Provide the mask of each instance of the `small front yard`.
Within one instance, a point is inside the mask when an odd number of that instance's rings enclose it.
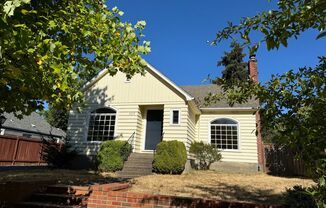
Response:
[[[130,191],[154,194],[171,195],[197,197],[222,199],[225,200],[236,200],[261,203],[266,203],[279,204],[281,195],[287,188],[291,188],[295,185],[310,186],[315,183],[309,179],[291,178],[277,177],[264,174],[247,174],[223,173],[212,171],[195,171],[190,173],[181,175],[155,175],[142,177],[134,179],[132,187]]]
[[[250,174],[228,173],[223,173],[212,171],[192,171],[194,172],[180,175],[154,175],[141,177],[131,180],[132,184],[130,191],[154,194],[169,195],[209,198],[229,200],[235,200],[252,202],[277,204],[281,203],[280,196],[287,188],[291,188],[295,185],[310,186],[315,183],[310,179],[292,178],[288,178],[271,176],[264,174]],[[1,171],[0,172],[0,183],[6,182],[19,181],[57,180],[59,184],[88,185],[96,183],[106,183],[115,182],[119,179],[113,173],[103,174],[98,174],[93,171],[54,170],[44,169],[40,170]]]
[[[43,168],[45,169],[23,170],[0,171],[0,183],[10,182],[29,181],[37,181],[52,180],[56,181],[61,184],[76,185],[86,185],[96,183],[108,183],[117,181],[117,178],[115,178],[113,173],[103,174],[98,174],[94,171],[78,170],[73,170],[53,169],[49,169]]]

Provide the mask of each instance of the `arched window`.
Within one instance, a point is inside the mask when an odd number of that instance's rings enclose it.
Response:
[[[99,141],[112,140],[114,137],[115,126],[116,118],[116,111],[110,108],[100,108],[91,112],[89,122],[88,135],[87,140],[90,141]]]
[[[212,145],[217,148],[220,149],[234,150],[239,148],[239,144],[238,139],[239,138],[238,133],[238,122],[235,121],[230,119],[224,118],[220,118],[222,119],[217,119],[211,122],[210,128],[211,134],[211,145]]]

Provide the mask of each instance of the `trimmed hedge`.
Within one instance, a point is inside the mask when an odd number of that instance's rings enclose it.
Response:
[[[128,143],[125,141],[121,141],[112,140],[108,141],[105,141],[105,142],[101,144],[100,150],[97,155],[98,167],[99,171],[111,171],[116,172],[114,171],[122,170],[124,162],[125,161],[127,160],[132,151],[132,146]]]
[[[156,153],[154,157],[153,166],[153,171],[158,173],[167,174],[179,174],[183,172],[187,158],[186,148],[184,144],[184,143],[177,141],[173,140],[175,141],[163,141],[158,144],[156,148]]]

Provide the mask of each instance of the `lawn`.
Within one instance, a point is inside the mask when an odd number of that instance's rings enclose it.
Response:
[[[291,188],[295,185],[310,186],[314,184],[312,180],[308,179],[294,178],[289,178],[270,176],[262,173],[252,174],[224,173],[213,171],[194,171],[189,173],[180,175],[153,175],[136,178],[131,180],[132,186],[129,191],[154,194],[184,196],[210,198],[229,200],[236,200],[263,203],[268,203],[277,204],[281,202],[280,198],[282,194],[287,188]],[[4,182],[23,181],[55,180],[62,184],[83,185],[88,185],[96,183],[107,183],[119,181],[114,174],[110,173],[104,174],[99,174],[93,171],[55,170],[44,169],[40,170],[36,170],[4,171],[0,171],[0,184]]]
[[[309,179],[293,178],[289,178],[270,176],[262,173],[256,174],[223,173],[212,171],[195,171],[193,172],[181,175],[155,175],[142,177],[134,179],[132,187],[130,191],[157,194],[168,195],[187,196],[194,197],[213,198],[227,200],[236,200],[252,202],[278,204],[281,202],[280,198],[282,194],[287,188],[291,188],[295,185],[310,186],[315,183]]]
[[[109,173],[107,174],[99,174],[94,171],[77,170],[48,169],[44,168],[45,169],[23,170],[0,171],[0,183],[18,181],[37,181],[50,180],[54,180],[61,184],[78,185],[87,185],[95,183],[108,183],[117,181],[117,178],[114,177],[114,174]]]

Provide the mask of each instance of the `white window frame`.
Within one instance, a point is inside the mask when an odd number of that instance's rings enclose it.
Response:
[[[92,112],[98,110],[96,109],[105,108],[111,109],[115,111],[116,118],[115,118],[114,135],[114,140],[117,136],[117,130],[118,116],[119,112],[117,108],[110,106],[96,106],[98,107],[93,107],[88,111],[86,119],[86,128],[84,132],[84,142],[88,143],[92,143],[96,144],[98,143],[100,144],[105,141],[92,141],[88,140],[88,136],[89,126],[90,119]]]
[[[236,149],[223,149],[217,148],[222,152],[237,152],[241,151],[240,138],[240,122],[238,120],[231,118],[225,117],[221,117],[219,118],[215,118],[210,121],[208,125],[208,143],[211,144],[211,127],[212,125],[217,126],[237,126],[237,144],[238,148]],[[233,121],[237,123],[238,124],[213,124],[211,123],[215,121],[220,119],[228,119]]]
[[[171,109],[170,114],[170,125],[180,125],[181,121],[181,113],[180,109]],[[178,123],[173,123],[173,113],[174,111],[178,111]]]

